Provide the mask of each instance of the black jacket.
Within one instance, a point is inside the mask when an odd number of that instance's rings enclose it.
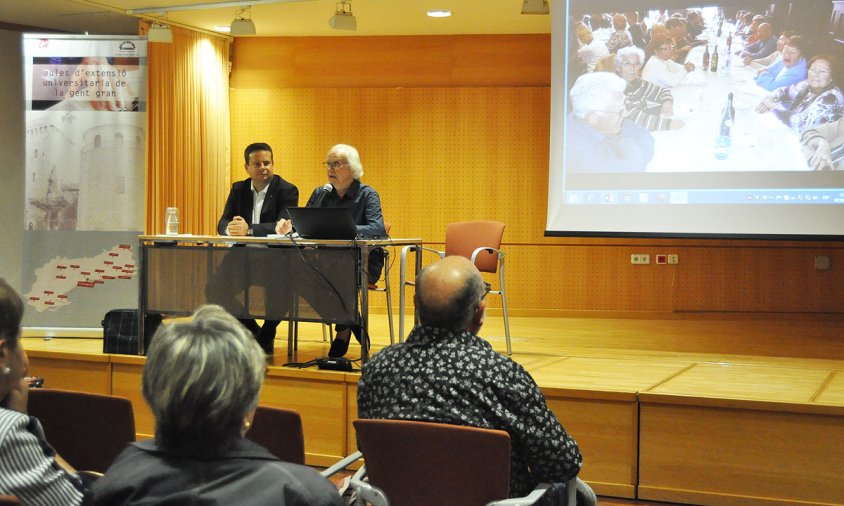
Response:
[[[241,216],[251,226],[254,236],[265,236],[275,233],[276,223],[282,218],[288,218],[285,212],[286,207],[297,207],[299,195],[298,188],[275,174],[268,187],[267,193],[261,210],[260,223],[252,224],[253,196],[250,178],[233,184],[222,215],[218,221],[217,232],[221,235],[226,235],[226,228],[235,216]]]
[[[241,439],[223,456],[207,461],[194,460],[170,455],[158,448],[153,439],[132,443],[119,455],[104,476],[94,482],[94,504],[115,506],[120,505],[211,505],[264,506],[269,505],[292,506],[340,506],[342,502],[335,486],[309,467],[280,461],[262,447],[246,439]]]

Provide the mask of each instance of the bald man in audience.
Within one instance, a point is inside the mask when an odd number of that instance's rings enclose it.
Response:
[[[477,335],[483,323],[489,285],[484,283],[479,272],[467,258],[450,256],[425,268],[417,279],[415,300],[420,322],[411,332],[405,343],[387,347],[375,355],[363,368],[358,387],[358,417],[363,418],[398,419],[434,422],[503,430],[511,436],[511,497],[525,496],[539,483],[554,483],[553,487],[543,497],[543,504],[565,504],[564,482],[578,474],[582,465],[582,458],[577,445],[548,406],[542,393],[528,372],[509,358],[493,350],[490,344]],[[596,504],[595,496],[590,487],[578,479],[578,505]]]

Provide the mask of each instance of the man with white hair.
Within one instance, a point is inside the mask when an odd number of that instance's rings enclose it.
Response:
[[[597,72],[580,76],[572,87],[570,93],[572,107],[566,123],[566,170],[571,173],[643,172],[653,156],[655,140],[647,130],[626,118],[627,113],[624,92],[628,82],[615,74],[607,72]]]

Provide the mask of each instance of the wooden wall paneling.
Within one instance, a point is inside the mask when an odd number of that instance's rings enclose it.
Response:
[[[474,219],[494,219],[510,224],[504,238],[509,242],[535,242],[542,239],[545,218],[544,197],[547,192],[548,92],[547,88],[413,89],[232,90],[233,118],[233,177],[243,179],[242,147],[258,138],[267,139],[275,149],[279,174],[299,186],[303,206],[312,190],[326,182],[321,164],[329,147],[338,142],[352,143],[359,149],[365,170],[363,181],[380,191],[385,216],[397,226],[396,233],[406,237],[421,237],[434,242],[443,240],[446,223]],[[247,111],[260,107],[260,114],[252,115]],[[285,160],[280,170],[278,160]]]
[[[840,294],[840,288],[844,282],[844,270],[838,266],[844,265],[844,250],[836,244],[827,248],[815,247],[717,247],[690,247],[681,249],[674,309],[680,311],[745,311],[768,312],[844,312],[844,298]],[[832,268],[823,271],[814,269],[814,258],[819,255],[829,256]]]
[[[844,424],[841,417],[779,410],[754,409],[754,402],[733,403],[724,407],[694,405],[696,400],[661,399],[655,394],[640,394],[639,499],[710,505],[732,504],[739,505],[778,504],[838,504],[844,496],[844,482],[840,478],[844,463],[844,454],[840,450],[844,441]]]
[[[306,461],[308,465],[328,466],[345,456],[347,445],[347,386],[343,373],[330,373],[300,370],[292,371],[272,367],[269,371],[260,395],[260,405],[279,407],[296,411],[301,415],[306,439]]]
[[[231,86],[237,88],[297,87],[312,88],[342,86],[359,88],[368,87],[423,86],[451,87],[468,86],[547,86],[550,82],[550,34],[525,34],[504,36],[486,35],[360,37],[260,37],[237,39],[234,44]]]
[[[45,377],[45,387],[111,395],[111,371],[108,356],[88,354],[73,354],[49,352],[29,351],[29,375]]]
[[[346,417],[347,424],[346,429],[347,434],[346,455],[353,453],[357,450],[356,432],[353,425],[353,421],[358,419],[357,410],[357,384],[360,378],[360,374],[349,374],[347,377],[347,407],[348,409]]]
[[[155,420],[151,410],[143,397],[142,388],[142,374],[146,358],[141,356],[111,355],[112,369],[112,395],[128,398],[132,402],[137,435],[138,439],[145,439],[154,437],[155,431]]]
[[[671,311],[674,274],[677,266],[657,265],[653,262],[649,265],[630,265],[630,254],[646,252],[641,247],[615,246],[582,246],[514,245],[508,247],[508,278],[512,280],[508,287],[508,298],[512,297],[513,303],[509,305],[515,309],[517,314],[529,314],[531,309],[602,311],[643,311],[666,312]]]
[[[507,223],[504,240],[509,255],[507,267],[511,314],[557,314],[567,311],[593,311],[610,315],[653,314],[707,317],[714,313],[844,313],[844,298],[840,297],[844,246],[841,242],[820,243],[708,240],[544,237],[547,185],[550,93],[547,57],[549,38],[533,35],[397,38],[249,38],[236,41],[231,85],[233,177],[243,179],[242,149],[256,140],[269,141],[276,151],[277,172],[300,187],[302,206],[313,189],[326,182],[321,163],[329,146],[341,141],[359,147],[366,171],[363,181],[379,190],[385,215],[394,225],[394,236],[420,237],[435,247],[441,245],[447,222],[474,219],[496,219]],[[655,266],[655,253],[680,253],[680,265]],[[830,255],[833,267],[828,271],[813,271],[814,254]],[[629,253],[650,253],[652,265],[629,265]],[[585,252],[569,253],[573,246],[581,246]]]
[[[638,450],[637,440],[638,426],[638,409],[635,394],[631,393],[586,392],[568,393],[543,389],[549,406],[558,417],[568,433],[577,441],[584,463],[579,477],[588,482],[597,494],[629,498],[634,498],[636,493]]]

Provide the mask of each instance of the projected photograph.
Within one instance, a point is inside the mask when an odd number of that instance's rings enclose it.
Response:
[[[573,226],[550,205],[663,204],[705,204],[715,206],[755,204],[844,204],[844,33],[839,33],[842,2],[811,0],[800,2],[727,2],[571,0],[555,7],[565,17],[554,20],[552,74],[552,157],[548,231]],[[775,215],[758,214],[763,218],[734,227],[701,223],[701,217],[694,217],[691,233],[757,233],[759,223]],[[690,227],[665,216],[643,215],[646,221],[632,226],[632,232],[690,231]],[[599,231],[628,230],[596,219],[595,224],[574,227]],[[715,208],[714,221],[731,219],[725,209]],[[842,225],[816,228],[843,233]]]

